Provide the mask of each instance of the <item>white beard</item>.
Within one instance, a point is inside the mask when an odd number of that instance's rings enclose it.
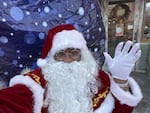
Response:
[[[41,68],[44,75],[44,77],[47,81],[47,91],[46,98],[48,98],[50,100],[48,109],[49,113],[93,113],[92,102],[92,98],[95,93],[97,93],[98,89],[98,85],[96,81],[97,71],[97,67],[96,63],[91,55],[89,55],[88,59],[80,60],[82,61],[78,62],[75,61],[71,63],[57,62],[53,60],[49,60],[45,66]]]

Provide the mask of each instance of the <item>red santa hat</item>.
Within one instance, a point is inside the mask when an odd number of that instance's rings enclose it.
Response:
[[[56,55],[54,54],[60,50],[68,48],[77,48],[81,50],[81,51],[85,51],[88,50],[86,43],[86,39],[85,41],[83,34],[81,32],[77,31],[73,25],[69,24],[64,24],[66,25],[60,25],[53,28],[49,30],[48,35],[46,39],[45,43],[43,47],[42,53],[42,59],[39,60],[38,61],[37,65],[41,65],[45,64],[45,61],[41,60],[44,59],[49,55],[47,54],[49,54],[53,56]]]

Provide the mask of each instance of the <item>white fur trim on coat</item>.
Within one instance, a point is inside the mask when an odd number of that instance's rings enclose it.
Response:
[[[18,84],[22,84],[26,86],[32,91],[34,99],[34,106],[33,110],[35,110],[32,112],[37,113],[41,113],[41,109],[43,104],[43,97],[44,89],[38,84],[28,76],[20,75],[18,75],[14,77],[10,80],[9,86],[12,86]]]
[[[70,48],[78,48],[82,50],[88,50],[86,43],[86,39],[85,41],[83,34],[76,30],[68,30],[70,31],[66,30],[64,30],[62,31],[57,33],[54,37],[52,45],[51,52],[49,52],[53,55],[58,51],[63,49]]]
[[[126,104],[133,107],[137,105],[141,100],[143,98],[141,90],[139,86],[135,80],[133,78],[129,77],[128,82],[129,82],[129,86],[131,90],[131,93],[126,91],[125,91],[118,86],[113,79],[112,77],[111,80],[111,91],[114,96],[122,103],[120,104]]]
[[[109,93],[102,104],[100,104],[102,105],[93,112],[95,113],[112,113],[112,110],[113,112],[115,102],[113,96]]]

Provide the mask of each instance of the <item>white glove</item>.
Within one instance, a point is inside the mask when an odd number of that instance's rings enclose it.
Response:
[[[140,58],[141,54],[141,50],[139,50],[140,46],[139,43],[137,43],[133,45],[133,42],[129,41],[128,40],[125,44],[125,46],[123,42],[122,42],[118,44],[115,50],[115,55],[113,59],[107,52],[104,52],[104,57],[105,55],[106,62],[111,73],[113,77],[121,80],[127,80],[137,60]]]

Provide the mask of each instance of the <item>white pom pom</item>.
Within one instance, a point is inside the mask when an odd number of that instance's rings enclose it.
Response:
[[[42,67],[47,63],[46,59],[39,58],[37,61],[37,65],[40,67]]]

